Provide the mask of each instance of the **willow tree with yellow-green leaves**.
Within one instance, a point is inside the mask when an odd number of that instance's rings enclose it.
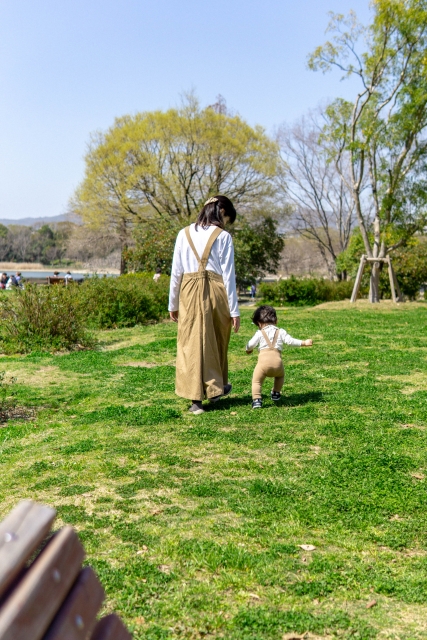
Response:
[[[85,176],[72,201],[72,209],[81,216],[84,222],[92,227],[113,226],[122,241],[122,255],[126,252],[130,228],[141,221],[153,224],[153,235],[158,217],[174,226],[181,227],[193,221],[207,199],[216,192],[226,194],[235,204],[245,206],[257,205],[274,195],[274,183],[278,162],[278,147],[260,126],[250,127],[239,115],[232,115],[212,107],[202,109],[194,96],[188,96],[181,107],[164,111],[144,112],[117,118],[113,126],[105,132],[93,135],[85,159]]]
[[[384,258],[392,251],[404,245],[412,235],[426,225],[427,195],[426,167],[427,151],[426,130],[427,118],[427,0],[372,0],[373,22],[367,27],[362,27],[352,12],[346,19],[343,15],[332,15],[329,31],[333,34],[331,40],[315,50],[309,61],[311,68],[327,71],[333,68],[358,79],[361,88],[353,101],[335,100],[327,110],[328,121],[323,133],[324,139],[331,149],[330,160],[335,163],[336,170],[340,173],[340,160],[345,153],[350,157],[350,175],[341,172],[341,177],[352,194],[357,218],[366,253],[369,258]],[[370,300],[378,303],[380,262],[372,262],[370,286]],[[364,48],[359,44],[362,39]]]

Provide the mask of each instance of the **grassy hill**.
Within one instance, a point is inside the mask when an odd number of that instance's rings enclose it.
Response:
[[[295,337],[314,339],[313,349],[288,348],[284,355],[286,378],[283,403],[276,407],[267,397],[271,385],[266,381],[264,409],[251,411],[250,384],[255,357],[244,354],[244,344],[253,331],[248,311],[244,311],[242,332],[231,338],[230,368],[233,394],[200,417],[187,414],[188,404],[174,395],[175,325],[169,323],[101,333],[101,350],[53,356],[41,354],[3,358],[1,368],[17,377],[15,389],[18,405],[37,409],[31,421],[10,420],[0,431],[0,513],[2,517],[21,498],[31,498],[57,507],[60,523],[75,525],[108,593],[107,610],[114,609],[123,616],[137,639],[224,638],[232,640],[280,639],[308,633],[308,638],[397,638],[410,640],[427,637],[427,495],[426,491],[427,461],[427,304],[366,306],[335,303],[321,308],[279,311],[279,323]]]

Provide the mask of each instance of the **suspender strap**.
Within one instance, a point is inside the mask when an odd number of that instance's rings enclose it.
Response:
[[[266,333],[264,329],[261,329],[261,332],[269,348],[270,349],[274,349],[277,341],[279,331],[280,330],[276,329],[273,339],[273,342],[271,342]]]
[[[185,229],[185,233],[187,238],[187,240],[200,266],[201,261],[194,244],[190,234],[190,227],[186,227]]]
[[[272,347],[275,348],[276,344],[279,334],[279,329],[276,329],[275,333],[273,338]]]
[[[189,244],[194,253],[197,260],[199,264],[199,271],[203,271],[206,270],[206,266],[209,258],[212,247],[214,243],[222,231],[221,227],[216,227],[210,236],[207,243],[201,259],[198,254],[190,234],[190,227],[186,227],[185,230],[186,236]]]
[[[205,268],[210,255],[211,250],[214,243],[223,230],[222,228],[218,227],[216,227],[210,236],[204,251],[201,261]]]

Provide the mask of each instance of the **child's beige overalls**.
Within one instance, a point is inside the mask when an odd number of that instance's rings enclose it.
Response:
[[[279,333],[279,329],[276,329],[272,343],[263,328],[261,332],[269,348],[261,349],[259,352],[258,361],[253,374],[252,385],[252,399],[262,398],[262,385],[266,377],[274,377],[274,391],[280,392],[283,386],[284,380],[284,368],[280,350],[275,347]]]

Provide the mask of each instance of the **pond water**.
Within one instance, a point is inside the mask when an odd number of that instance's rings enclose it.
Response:
[[[32,279],[45,278],[54,276],[54,271],[29,271],[21,270],[21,274],[23,278]],[[90,272],[82,273],[84,272],[75,272],[71,271],[71,274],[74,280],[78,280],[97,275],[96,273]],[[16,271],[12,270],[3,270],[9,276],[16,273]],[[113,274],[107,273],[105,276],[108,277],[117,277],[117,274]],[[60,272],[58,277],[64,277],[65,272]],[[104,274],[99,274],[98,273],[99,277],[105,277]]]

